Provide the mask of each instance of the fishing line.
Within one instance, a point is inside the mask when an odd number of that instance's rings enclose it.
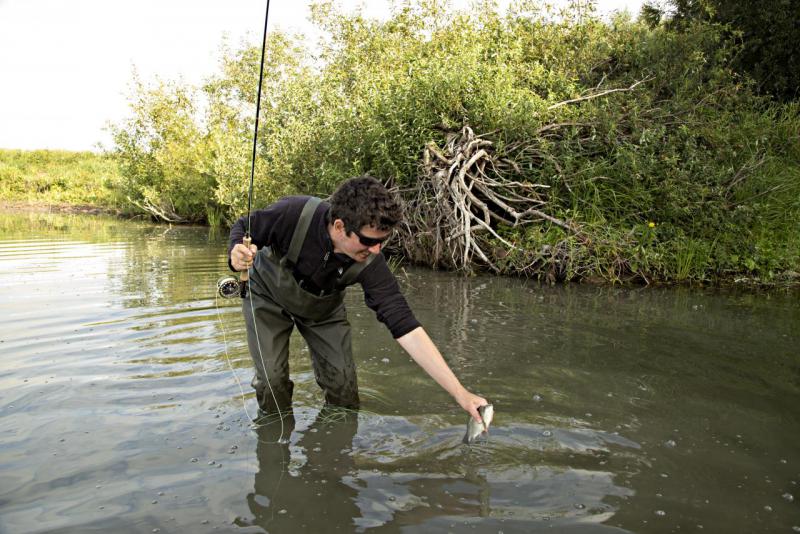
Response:
[[[215,294],[215,307],[217,312],[217,316],[221,327],[223,338],[224,348],[224,352],[227,363],[239,387],[241,394],[243,408],[249,420],[253,421],[253,419],[248,412],[246,404],[246,397],[240,380],[233,366],[229,355],[226,334],[223,321],[219,307],[218,300],[218,295]]]
[[[240,390],[243,408],[246,415],[252,424],[251,428],[257,429],[268,425],[264,424],[259,425],[256,421],[249,413],[246,402],[246,396],[244,389],[232,364],[228,349],[226,332],[218,301],[218,295],[215,294],[215,306],[223,337],[224,351],[226,361],[230,370],[233,375]],[[281,423],[281,432],[277,441],[279,443],[283,443],[283,435],[284,431],[283,418],[272,388],[269,386]],[[259,354],[263,367],[264,363],[263,355],[261,352],[260,343],[258,343]],[[254,313],[251,300],[251,313]],[[266,368],[264,367],[265,376],[266,374]]]
[[[263,355],[258,334],[258,329],[255,324],[255,315],[253,302],[251,294],[246,298],[248,298],[254,323],[253,323],[257,346],[265,377],[268,386],[277,411],[281,426],[281,431],[278,439],[278,443],[282,443],[284,430],[283,416],[268,377]],[[258,427],[267,425],[257,425],[254,420],[253,423]],[[248,294],[249,292],[249,279],[248,281]]]
[[[222,331],[225,350],[225,358],[240,390],[243,407],[245,413],[247,417],[252,423],[251,428],[257,431],[261,427],[267,426],[267,424],[260,425],[256,423],[247,410],[246,397],[244,390],[230,359],[228,351],[227,342],[224,325],[218,303],[218,295],[215,293],[215,306]],[[277,443],[281,445],[289,444],[289,440],[283,441],[284,425],[283,418],[271,387],[269,386],[280,419],[281,427],[281,431]],[[286,462],[281,451],[281,465],[280,476],[273,492],[273,496],[277,495],[286,469]],[[257,340],[260,356],[266,377],[266,369],[261,351],[260,344]],[[270,506],[272,517],[268,523],[274,520],[275,506]],[[270,444],[273,442],[263,441],[257,436],[256,441],[266,444]],[[254,317],[254,312],[252,304],[251,298],[251,311]]]

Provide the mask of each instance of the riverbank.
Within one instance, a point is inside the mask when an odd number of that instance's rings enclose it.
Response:
[[[113,208],[90,205],[86,204],[52,203],[41,201],[12,201],[0,200],[0,212],[11,213],[52,213],[69,214],[92,215],[122,216],[122,211]]]
[[[564,229],[553,226],[546,232],[557,235],[531,234],[532,228],[523,234],[501,230],[501,235],[518,248],[503,258],[509,268],[521,258],[539,256],[526,272],[508,268],[494,273],[537,279],[546,283],[575,282],[594,285],[746,287],[754,290],[800,288],[800,264],[798,260],[796,222],[788,219],[783,222],[781,233],[760,233],[761,244],[720,228],[710,244],[696,240],[665,239],[667,232],[674,231],[662,223],[642,224],[626,227],[598,224],[587,225],[571,235]],[[113,156],[85,152],[0,150],[0,211],[8,213],[53,213],[83,215],[101,215],[125,218],[153,219],[151,215],[131,204],[119,190],[119,165]],[[387,252],[406,259],[406,263],[457,271],[449,265],[438,265],[407,253],[409,247],[418,246],[421,238],[401,233]],[[729,245],[726,257],[735,267],[719,268],[719,246],[722,242]],[[473,263],[470,270],[492,272],[484,265]],[[208,226],[225,228],[224,220]],[[548,246],[546,241],[552,241],[560,246]]]
[[[47,211],[82,213],[107,213],[111,214],[132,213],[119,191],[120,174],[118,161],[112,156],[90,152],[76,152],[60,150],[22,150],[0,149],[0,204],[6,210]]]
[[[786,290],[800,290],[800,269],[794,269],[775,274],[768,280],[744,274],[736,276],[718,277],[713,281],[682,281],[644,280],[611,281],[600,276],[588,276],[572,280],[570,282],[591,286],[609,286],[616,285],[632,287],[648,286],[653,288],[664,287],[702,287],[735,288],[757,291]],[[115,217],[121,219],[147,219],[148,217],[114,208],[80,203],[58,203],[41,201],[18,201],[0,200],[0,214],[48,214]],[[389,250],[389,254],[402,257],[402,253],[396,246]],[[555,281],[539,278],[542,282],[551,284]],[[521,278],[519,276],[505,274],[501,277]],[[208,225],[198,225],[210,228],[221,228]],[[222,231],[227,231],[227,227],[222,227]],[[186,224],[181,226],[199,226]],[[161,224],[153,220],[155,224]]]

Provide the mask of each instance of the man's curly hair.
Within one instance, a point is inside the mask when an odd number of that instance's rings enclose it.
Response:
[[[360,231],[364,226],[372,226],[381,231],[387,231],[393,229],[402,219],[402,208],[397,198],[391,193],[376,179],[367,175],[352,178],[342,183],[333,194],[330,200],[331,206],[329,213],[329,221],[342,219],[348,234],[354,230]]]

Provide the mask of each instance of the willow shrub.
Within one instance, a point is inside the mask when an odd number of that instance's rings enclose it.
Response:
[[[255,206],[292,193],[328,194],[343,179],[366,172],[406,189],[417,184],[422,148],[430,141],[441,145],[447,134],[466,125],[495,142],[498,152],[525,162],[515,179],[549,185],[547,213],[579,225],[591,239],[587,246],[550,224],[499,230],[526,250],[556,244],[569,247],[569,266],[559,274],[566,278],[597,276],[607,279],[706,280],[739,275],[767,279],[798,268],[800,261],[800,146],[800,115],[796,106],[771,104],[755,96],[750,83],[730,68],[738,48],[713,24],[695,24],[678,34],[621,17],[606,23],[574,8],[555,14],[535,2],[525,2],[503,15],[488,1],[467,13],[443,9],[441,2],[423,0],[400,4],[386,22],[338,13],[330,2],[316,4],[313,16],[332,38],[310,51],[298,40],[279,33],[270,34],[256,167]],[[230,222],[245,211],[260,48],[226,50],[219,73],[196,93],[175,84],[139,89],[133,101],[133,117],[115,128],[116,147],[130,199],[172,211],[188,220],[203,220],[212,209]],[[639,82],[634,89],[555,107],[557,103],[610,89],[628,88]],[[542,126],[562,124],[541,136]]]

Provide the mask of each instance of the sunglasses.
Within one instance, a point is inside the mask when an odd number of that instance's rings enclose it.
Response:
[[[376,245],[382,244],[386,241],[392,236],[391,232],[385,236],[380,238],[371,237],[365,236],[357,230],[352,230],[353,234],[354,232],[362,245],[368,247],[372,247]]]

